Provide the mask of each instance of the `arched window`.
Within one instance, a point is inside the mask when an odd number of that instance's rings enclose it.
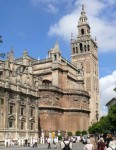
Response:
[[[75,48],[73,48],[73,54],[75,54]]]
[[[81,34],[84,35],[84,29],[81,29]]]
[[[86,45],[84,45],[84,50],[86,53]]]
[[[82,42],[81,44],[80,42],[80,52],[83,52]]]
[[[76,47],[76,53],[78,53],[78,47]]]
[[[90,51],[90,47],[91,46],[87,45],[87,50]]]
[[[55,53],[54,57],[54,61],[57,61],[57,57]]]

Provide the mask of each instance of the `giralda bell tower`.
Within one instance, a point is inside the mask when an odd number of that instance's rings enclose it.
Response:
[[[85,88],[89,93],[91,98],[90,99],[90,112],[91,110],[90,117],[90,124],[94,124],[93,123],[98,121],[99,119],[100,104],[99,95],[99,84],[98,61],[98,49],[96,41],[91,36],[90,29],[91,29],[87,21],[88,19],[85,12],[84,5],[82,5],[82,9],[80,19],[79,19],[77,28],[78,30],[78,34],[77,39],[73,39],[73,36],[71,36],[71,58],[72,64],[73,64],[78,67],[80,64],[83,68],[84,72],[84,82]]]

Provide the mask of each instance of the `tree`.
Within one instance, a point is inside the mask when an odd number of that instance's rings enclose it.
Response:
[[[99,123],[98,121],[96,124],[95,122],[92,126],[88,127],[90,128],[88,129],[89,133],[94,133],[92,134],[99,133],[100,132],[100,128]]]
[[[67,136],[72,136],[72,132],[69,131],[67,134],[69,135]]]
[[[116,129],[115,127],[116,123],[116,104],[112,106],[111,107],[109,111],[107,116],[102,116],[99,122],[95,123],[91,126],[90,126],[88,130],[90,134],[91,133],[105,133],[114,132]]]
[[[110,128],[110,124],[107,116],[102,116],[104,117],[101,117],[99,124],[100,122],[100,130],[101,128],[100,133],[108,133],[108,132]]]
[[[87,131],[83,130],[82,133],[82,135],[86,135],[87,133]]]
[[[110,124],[110,129],[114,131],[116,128],[116,104],[112,106],[111,106],[109,110],[108,116],[107,117]]]
[[[80,136],[81,132],[82,131],[76,131],[75,135],[78,136]]]
[[[62,135],[58,135],[58,140],[62,140]]]

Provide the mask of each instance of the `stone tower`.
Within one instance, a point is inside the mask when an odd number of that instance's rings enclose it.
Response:
[[[98,63],[98,49],[96,41],[91,36],[91,29],[87,21],[88,18],[87,18],[85,10],[84,5],[82,5],[82,9],[81,14],[79,19],[77,29],[78,27],[78,34],[77,39],[73,39],[73,35],[71,35],[71,61],[75,66],[80,67],[80,66],[83,67],[84,71],[84,84],[86,89],[89,93],[91,98],[90,101],[90,112],[91,110],[90,117],[90,124],[92,124],[97,121],[98,121],[99,117],[99,109],[100,105],[99,94],[99,77],[98,68],[99,70]]]

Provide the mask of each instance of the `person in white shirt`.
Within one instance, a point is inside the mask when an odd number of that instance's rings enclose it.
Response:
[[[87,143],[84,147],[84,150],[94,150],[94,148],[93,144],[90,143],[90,139],[87,139]]]
[[[51,149],[51,139],[49,137],[47,140],[48,145],[48,149]]]
[[[107,150],[116,150],[116,137],[112,137],[112,141],[109,142],[109,146],[108,146]]]
[[[67,135],[62,142],[61,140],[60,147],[60,149],[62,150],[66,147],[64,146],[69,144],[69,149],[72,150],[72,142],[68,140],[68,139]]]

